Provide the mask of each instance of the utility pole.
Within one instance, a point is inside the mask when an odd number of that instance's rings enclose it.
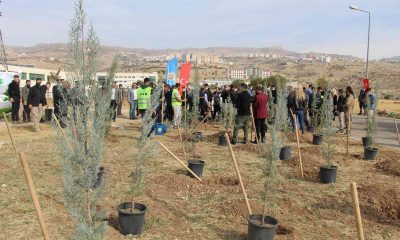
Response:
[[[5,48],[3,40],[3,38],[2,33],[0,28],[0,46],[1,50],[0,51],[3,56],[3,58],[1,63],[3,66],[5,71],[8,72],[8,68],[6,54]],[[0,17],[2,16],[2,12],[0,10]],[[3,2],[0,0],[0,4]]]

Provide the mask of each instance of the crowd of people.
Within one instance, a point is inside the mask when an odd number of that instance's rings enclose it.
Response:
[[[239,141],[239,130],[243,130],[244,136],[242,143],[247,143],[249,139],[249,125],[252,124],[251,114],[253,114],[257,138],[251,142],[256,143],[257,139],[264,143],[267,130],[267,122],[274,122],[277,111],[277,88],[272,84],[265,88],[261,84],[253,87],[245,83],[239,85],[227,85],[211,89],[207,83],[199,88],[198,99],[194,99],[192,86],[182,86],[178,83],[172,86],[164,84],[163,94],[157,112],[157,123],[162,120],[171,122],[174,128],[179,127],[182,121],[183,111],[191,112],[194,108],[194,103],[198,104],[200,119],[216,121],[221,115],[221,104],[229,102],[237,109],[237,114],[231,143],[236,145]],[[339,118],[339,133],[344,133],[351,130],[351,118],[355,103],[354,91],[350,86],[345,89],[332,90],[326,95],[323,87],[314,88],[313,84],[305,87],[294,88],[288,87],[287,96],[284,96],[287,101],[288,120],[294,129],[294,119],[297,119],[298,128],[303,134],[306,129],[312,125],[311,119],[321,107],[325,99],[332,97],[333,101],[333,114]],[[24,122],[33,121],[34,131],[40,131],[39,122],[44,120],[43,111],[48,106],[46,96],[51,84],[47,83],[43,86],[40,78],[36,79],[35,85],[31,87],[31,80],[26,80],[26,85],[21,89],[19,85],[20,81],[19,76],[15,75],[13,80],[9,85],[8,93],[12,104],[12,123],[19,123],[20,105],[23,105],[22,117]],[[118,115],[122,115],[122,106],[125,98],[128,102],[130,107],[129,112],[129,119],[134,120],[143,115],[149,107],[154,85],[148,77],[141,83],[132,83],[131,87],[126,89],[120,84],[112,83],[110,95],[111,118],[115,122]],[[61,109],[60,105],[72,89],[69,82],[59,79],[52,90],[54,113],[63,128],[67,125],[61,120],[66,117],[66,112]],[[376,107],[376,98],[370,89],[360,90],[358,98],[361,113],[372,114]]]

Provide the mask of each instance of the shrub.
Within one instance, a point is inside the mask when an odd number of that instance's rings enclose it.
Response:
[[[322,151],[324,159],[325,160],[328,167],[331,167],[332,163],[332,160],[335,153],[335,143],[333,127],[334,121],[333,122],[334,117],[333,112],[333,98],[330,93],[330,88],[326,88],[324,96],[323,103],[321,107],[321,124],[322,133],[324,137],[324,141],[322,145]]]

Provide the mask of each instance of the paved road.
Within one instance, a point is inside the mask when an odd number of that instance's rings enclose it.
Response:
[[[377,128],[376,143],[387,147],[396,148],[400,148],[400,147],[396,130],[393,119],[389,118],[377,117]],[[360,116],[356,115],[355,117],[353,114],[353,125],[352,134],[351,138],[360,142],[362,137],[366,136],[366,116]],[[400,130],[400,120],[397,120],[397,124]],[[338,122],[335,124],[338,126]]]

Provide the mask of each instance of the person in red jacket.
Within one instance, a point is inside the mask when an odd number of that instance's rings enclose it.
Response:
[[[260,141],[261,139],[261,143],[265,143],[265,137],[267,128],[266,123],[266,118],[267,120],[269,114],[268,110],[269,108],[268,103],[269,99],[267,94],[264,93],[264,88],[260,85],[256,87],[256,94],[253,105],[255,123],[256,131],[256,136]]]

